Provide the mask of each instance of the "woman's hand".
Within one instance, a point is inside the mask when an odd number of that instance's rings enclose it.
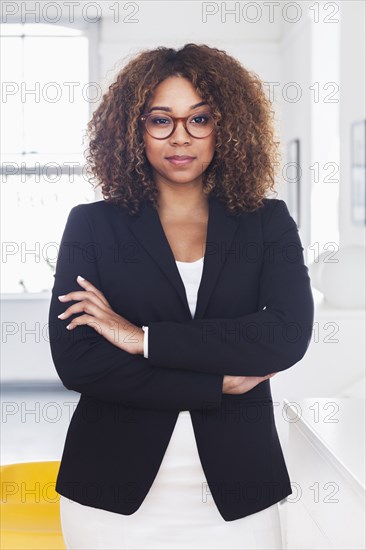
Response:
[[[77,283],[86,290],[80,291],[74,291],[62,296],[58,297],[61,302],[80,300],[77,304],[74,304],[69,307],[58,317],[63,320],[76,313],[81,312],[86,313],[73,319],[71,323],[66,327],[70,331],[80,325],[87,325],[94,329],[115,346],[132,354],[143,354],[143,342],[144,332],[141,327],[136,326],[123,317],[114,312],[101,291],[100,291],[88,281],[79,276],[77,276]]]
[[[245,393],[250,390],[258,384],[272,377],[277,373],[276,372],[263,376],[237,376],[225,375],[223,379],[223,386],[222,393],[227,394],[240,394]]]

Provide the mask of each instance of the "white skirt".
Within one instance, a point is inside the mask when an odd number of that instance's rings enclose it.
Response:
[[[189,411],[181,411],[158,473],[148,494],[138,510],[133,515],[124,515],[80,504],[60,495],[60,516],[63,535],[66,547],[73,550],[108,549],[148,550],[179,549],[262,549],[282,550],[281,528],[278,503],[246,517],[227,522],[222,518],[210,493],[200,461]]]

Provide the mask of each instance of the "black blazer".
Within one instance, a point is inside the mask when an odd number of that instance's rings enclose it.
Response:
[[[266,508],[293,493],[275,425],[270,381],[266,380],[248,392],[238,395],[222,394],[223,375],[264,375],[290,368],[304,356],[312,337],[314,306],[310,281],[296,224],[283,200],[266,198],[262,207],[251,213],[229,214],[219,199],[212,196],[209,200],[209,214],[203,272],[198,294],[196,313],[192,318],[182,281],[157,212],[147,201],[138,216],[131,216],[119,207],[104,200],[75,206],[70,211],[60,246],[49,312],[50,347],[55,367],[64,386],[81,394],[69,426],[56,485],[58,493],[85,505],[127,515],[133,514],[142,504],[160,467],[180,410],[190,410],[197,447],[210,492],[223,519],[229,522]],[[114,310],[138,326],[149,325],[149,359],[122,351],[85,324],[69,332],[65,327],[78,313],[62,321],[56,317],[74,302],[61,303],[57,296],[83,288],[75,281],[79,273],[101,290]]]

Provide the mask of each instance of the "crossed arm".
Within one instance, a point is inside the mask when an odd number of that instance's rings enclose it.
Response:
[[[275,371],[282,371],[294,365],[303,357],[309,345],[312,336],[314,316],[314,305],[308,269],[304,262],[303,250],[296,223],[290,215],[286,203],[282,200],[277,200],[275,204],[269,221],[264,229],[265,243],[264,263],[260,283],[259,311],[235,318],[198,319],[183,323],[165,321],[148,323],[148,363],[169,368],[206,373],[237,376],[264,376]]]
[[[51,351],[57,372],[66,387],[107,401],[115,401],[139,407],[172,410],[219,407],[221,401],[223,376],[262,376],[289,368],[302,358],[310,342],[313,328],[314,306],[309,277],[296,224],[289,214],[285,201],[278,200],[264,229],[266,245],[260,288],[260,311],[232,319],[202,319],[182,323],[166,321],[148,323],[148,359],[118,348],[96,333],[93,328],[85,325],[70,334],[56,316],[66,308],[57,300],[57,295],[74,290],[76,275],[80,272],[99,289],[100,285],[95,262],[85,262],[81,247],[75,244],[73,252],[77,260],[71,265],[58,257],[49,317],[50,326],[57,325],[57,337],[51,340]],[[82,233],[82,242],[90,242],[92,237],[85,213],[80,206],[71,209],[60,247],[70,245],[71,235]]]
[[[83,205],[78,205],[70,211],[62,237],[54,278],[48,318],[51,355],[59,377],[66,388],[104,401],[141,408],[173,411],[216,408],[220,406],[222,396],[223,376],[215,373],[197,373],[177,369],[173,370],[158,366],[151,367],[142,355],[132,354],[108,341],[91,326],[84,324],[70,331],[66,327],[80,316],[75,314],[65,319],[57,317],[64,312],[67,306],[78,304],[76,300],[65,303],[59,300],[58,296],[81,291],[82,287],[75,281],[79,273],[99,290],[101,286],[96,261],[90,261],[81,243],[90,244],[94,238]]]

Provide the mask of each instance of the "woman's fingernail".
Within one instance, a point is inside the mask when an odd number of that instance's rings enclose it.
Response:
[[[84,281],[85,280],[82,276],[78,275],[77,278],[79,280]]]
[[[65,298],[66,295],[61,295],[57,297],[59,298],[57,299],[63,300],[61,299]]]
[[[58,318],[61,318],[61,320],[64,315],[64,312],[62,313],[59,315],[58,314]]]

